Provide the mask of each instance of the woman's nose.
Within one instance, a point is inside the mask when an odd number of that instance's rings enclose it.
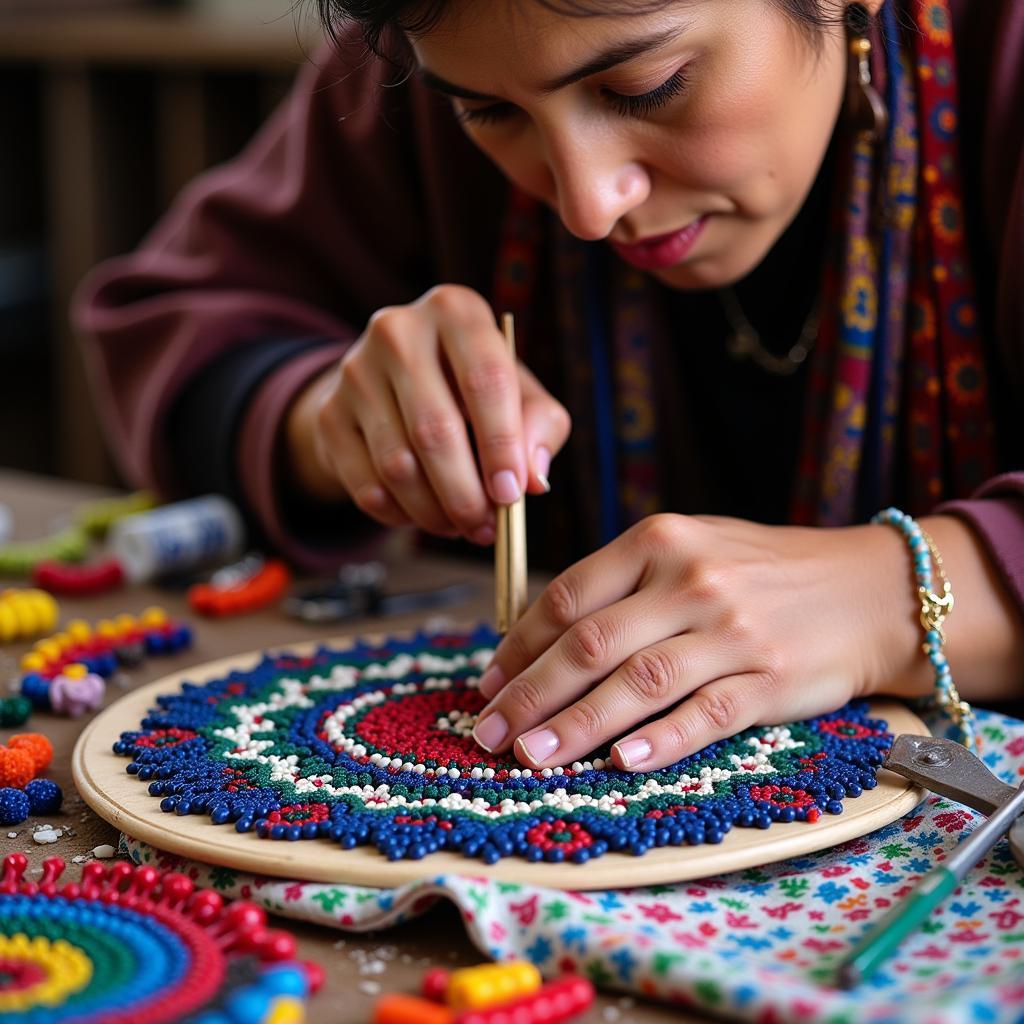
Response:
[[[603,149],[597,145],[568,146],[552,156],[549,164],[554,186],[558,213],[564,225],[571,233],[584,240],[597,240],[607,237],[620,219],[647,199],[650,192],[650,175],[638,161],[622,157],[613,146]]]

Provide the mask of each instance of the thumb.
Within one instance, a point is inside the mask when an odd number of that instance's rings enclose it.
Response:
[[[525,440],[528,476],[527,493],[540,494],[549,491],[548,474],[551,462],[565,444],[571,432],[571,417],[563,405],[555,399],[525,367],[520,366],[520,385],[523,405],[522,409],[523,435]]]

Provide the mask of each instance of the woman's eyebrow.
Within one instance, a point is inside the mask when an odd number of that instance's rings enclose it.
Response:
[[[590,76],[610,69],[651,50],[656,50],[676,39],[685,31],[686,25],[676,25],[669,29],[623,43],[618,43],[591,58],[577,67],[540,86],[537,90],[542,94],[549,94]],[[425,84],[445,94],[463,99],[486,102],[497,101],[497,97],[464,87],[448,81],[425,68],[420,68],[417,73]]]

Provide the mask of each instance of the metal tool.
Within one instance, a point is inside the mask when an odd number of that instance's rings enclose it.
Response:
[[[455,584],[419,591],[412,591],[389,594],[385,592],[386,568],[381,562],[371,562],[345,566],[334,581],[302,590],[285,599],[283,606],[285,612],[295,618],[314,623],[332,623],[356,618],[392,616],[442,607],[467,601],[476,594],[476,587],[470,583]]]
[[[1018,790],[998,779],[976,755],[957,742],[948,739],[903,734],[896,738],[882,767],[915,782],[940,795],[964,804],[990,817],[1013,798]],[[1020,866],[1024,868],[1024,816],[1017,816],[1010,825],[1007,834],[1012,855]]]
[[[920,881],[862,936],[837,969],[836,984],[842,988],[851,989],[870,977],[961,883],[967,874],[1004,835],[1008,833],[1014,858],[1021,864],[1024,834],[1024,782],[1017,788],[1004,784],[971,751],[951,740],[929,737],[902,735],[897,737],[883,766],[940,794],[984,812],[988,817],[954,848],[944,861],[936,864]]]

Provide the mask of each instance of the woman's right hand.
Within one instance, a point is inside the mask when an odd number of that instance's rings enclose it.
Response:
[[[299,398],[288,421],[288,438],[298,474],[310,492],[337,497],[340,486],[365,513],[387,525],[413,524],[433,534],[464,537],[478,544],[492,544],[495,534],[494,505],[510,505],[524,492],[546,492],[549,463],[568,438],[571,423],[568,413],[508,351],[489,304],[476,292],[458,285],[440,285],[411,304],[384,308],[373,314],[363,334],[336,367],[316,380]]]

